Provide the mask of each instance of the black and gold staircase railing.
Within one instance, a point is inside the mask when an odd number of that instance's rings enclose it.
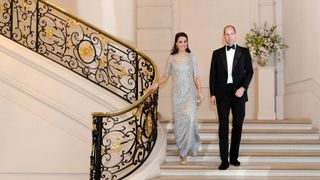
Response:
[[[122,179],[129,175],[142,165],[149,156],[155,144],[157,136],[157,93],[152,94],[145,93],[145,89],[149,87],[158,77],[158,71],[152,60],[143,53],[128,44],[106,32],[68,13],[62,9],[44,0],[0,0],[0,34],[41,55],[61,65],[101,87],[113,93],[121,99],[128,102],[128,107],[115,112],[98,112],[92,113],[93,117],[93,132],[92,130],[93,144],[91,158],[90,179]]]

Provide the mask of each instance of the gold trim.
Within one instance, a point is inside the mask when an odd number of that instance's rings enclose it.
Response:
[[[93,57],[93,53],[94,55],[93,51],[94,51],[93,47],[89,45],[84,45],[86,46],[80,47],[80,51],[79,49],[81,57],[88,58]]]
[[[67,46],[69,49],[72,48],[73,44],[70,38],[67,43]]]
[[[76,20],[77,23],[81,23],[100,33],[105,36],[122,45],[125,46],[134,51],[145,59],[149,61],[155,68],[155,77],[154,81],[155,83],[158,79],[159,74],[158,73],[158,69],[154,61],[144,53],[131,45],[109,33],[108,33],[101,29],[77,17],[69,13],[63,9],[45,0],[39,0],[39,2],[41,2],[53,8],[71,18]],[[119,115],[127,112],[135,108],[143,102],[151,93],[152,92],[147,92],[149,93],[144,94],[141,98],[129,106],[120,110],[111,112],[94,112],[93,111],[92,116],[100,117],[113,116]]]
[[[52,29],[48,29],[47,28],[46,33],[49,39],[52,39],[54,34],[54,30]]]
[[[107,66],[106,61],[106,56],[103,56],[99,58],[99,62],[100,64],[99,63],[99,68],[103,69]]]
[[[137,139],[139,144],[143,143],[142,142],[142,131],[139,127],[137,134]]]
[[[146,121],[146,134],[149,138],[150,136],[151,135],[153,130],[152,115],[150,112],[147,116]]]
[[[120,75],[121,73],[121,77],[126,76],[128,76],[129,75],[128,70],[127,72],[124,68],[122,69]]]
[[[21,2],[21,6],[27,9],[31,6],[29,4],[25,2]]]
[[[115,143],[111,144],[110,149],[112,151],[120,151],[121,149],[121,140],[118,136],[115,141]]]

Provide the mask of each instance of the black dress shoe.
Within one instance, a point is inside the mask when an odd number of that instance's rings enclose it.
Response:
[[[222,162],[219,167],[219,170],[224,170],[228,169],[229,165],[229,163],[227,162]]]
[[[230,161],[230,165],[231,164],[235,166],[240,166],[240,162],[237,160],[232,160],[234,161]]]

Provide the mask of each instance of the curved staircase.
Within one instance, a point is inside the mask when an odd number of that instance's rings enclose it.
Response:
[[[218,120],[203,119],[199,120],[199,128],[201,140],[200,152],[197,157],[188,157],[188,165],[179,165],[179,159],[178,150],[175,144],[174,131],[173,129],[174,125],[173,120],[165,119],[161,121],[163,127],[167,129],[167,153],[163,163],[161,165],[161,174],[157,177],[151,178],[151,180],[168,180],[181,179],[188,180],[211,179],[269,179],[320,179],[320,142],[318,129],[314,128],[309,120],[245,120],[242,136],[242,140],[240,148],[240,155],[239,159],[241,163],[240,167],[230,166],[229,170],[223,171],[217,170],[220,163],[219,153],[218,132]]]

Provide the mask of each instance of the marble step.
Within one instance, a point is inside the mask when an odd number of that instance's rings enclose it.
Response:
[[[297,139],[244,139],[244,137],[241,141],[241,144],[263,144],[261,145],[268,144],[276,145],[279,144],[286,144],[301,145],[305,145],[303,144],[310,145],[320,145],[320,141],[319,139],[313,140],[314,139],[309,140]],[[210,140],[212,139],[201,139],[201,144],[217,144],[219,143],[218,139]],[[168,137],[167,142],[168,145],[175,144],[176,144],[176,140],[174,139],[169,139]]]
[[[316,133],[311,133],[291,134],[286,134],[278,133],[280,134],[273,133],[275,134],[265,133],[244,133],[246,132],[242,133],[242,139],[259,140],[319,140],[320,138],[320,134]],[[218,138],[218,133],[199,133],[201,141],[202,140],[217,140]],[[173,133],[168,133],[167,135],[167,139],[171,141],[171,140],[175,139],[175,134]],[[230,137],[230,132],[229,135]]]
[[[304,124],[311,125],[311,120],[307,119],[301,119],[283,120],[257,120],[245,119],[244,124],[282,124],[286,125],[295,124]],[[201,123],[212,123],[217,124],[218,122],[218,120],[216,119],[198,119],[198,122]],[[160,123],[174,123],[174,120],[172,119],[159,119]],[[231,124],[231,119],[230,122]]]
[[[238,160],[242,163],[264,163],[268,162],[279,163],[320,163],[320,156],[316,157],[278,157],[280,156],[274,157],[270,157],[244,156],[240,156]],[[194,162],[198,163],[202,162],[213,163],[217,163],[221,162],[220,157],[219,155],[215,156],[196,156],[194,157],[188,156],[187,159],[188,162]],[[180,157],[178,156],[167,156],[164,161],[165,162],[174,162],[178,163],[180,161]]]
[[[275,130],[278,129],[282,129],[280,130],[287,129],[296,129],[296,130],[300,129],[309,130],[313,129],[310,121],[288,120],[249,120],[244,122],[243,128],[244,130],[248,129],[257,130],[264,129],[262,130],[269,129]],[[218,122],[214,120],[205,120],[201,119],[203,120],[199,120],[198,125],[199,129],[218,129]],[[174,121],[172,120],[160,120],[161,124],[162,127],[166,129],[174,129]],[[230,129],[231,127],[231,121],[230,123]]]
[[[310,124],[244,124],[243,126],[243,130],[269,130],[267,129],[273,130],[277,130],[275,129],[282,130],[291,130],[289,129],[296,130],[317,130],[311,127],[313,126]],[[218,124],[216,123],[198,123],[198,128],[201,129],[218,129]],[[162,127],[169,130],[174,129],[174,123],[168,123],[164,124],[161,124]],[[231,123],[229,126],[230,130],[232,127]]]
[[[202,163],[194,162],[190,162],[186,165],[181,165],[177,162],[166,162],[160,165],[161,171],[161,176],[196,176],[260,176],[296,176],[301,176],[299,177],[307,176],[320,177],[320,163],[282,163],[280,162],[276,163],[272,162],[254,163],[243,163],[238,167],[230,166],[229,170],[223,171],[217,170],[220,163],[216,162],[200,162]]]
[[[292,162],[299,163],[320,163],[320,151],[295,151],[291,150],[285,151],[267,151],[263,150],[259,151],[255,150],[249,151],[242,151],[241,149],[239,159],[242,162],[262,162],[260,163],[267,162],[287,162],[294,163]],[[193,162],[220,162],[219,151],[200,151],[196,157],[188,157],[188,161]],[[169,150],[171,151],[167,151],[167,154],[164,161],[167,162],[178,162],[180,161],[179,154],[178,150]]]
[[[171,175],[173,176],[167,175],[169,176],[162,176],[154,177],[147,180],[319,180],[320,178],[319,176],[275,176],[274,177],[270,176],[203,176],[199,175],[191,176],[179,176]]]
[[[269,139],[258,139],[254,140],[248,139],[243,139],[241,142],[240,150],[266,150],[271,151],[269,150],[278,151],[294,150],[299,151],[320,151],[320,141],[318,140],[305,140],[283,139],[275,139],[271,140]],[[218,150],[219,148],[218,140],[202,140],[200,146],[199,150],[202,151],[206,150],[209,151]],[[167,151],[170,150],[177,150],[177,147],[174,139],[169,139],[167,143]]]
[[[243,129],[243,134],[300,134],[317,134],[319,133],[318,129],[314,128],[310,128],[312,129]],[[199,128],[199,132],[202,133],[218,133],[218,127],[214,128],[206,127],[201,127],[203,128]],[[176,132],[174,130],[174,129],[167,129],[167,134]],[[232,127],[231,126],[229,130],[231,131]]]
[[[263,150],[259,151],[255,150],[241,150],[240,152],[240,156],[260,157],[320,157],[320,151],[297,151],[293,150],[285,151],[284,150],[278,151],[269,151]],[[219,151],[211,151],[205,150],[198,153],[198,156],[219,156]],[[178,150],[168,150],[166,154],[168,156],[166,157],[174,156],[178,156],[179,154]]]
[[[320,174],[320,163],[270,163],[264,162],[266,163],[241,163],[241,166],[235,167],[231,165],[229,170],[319,170],[319,176]],[[167,162],[161,164],[160,167],[162,170],[167,169],[191,170],[217,170],[219,165],[220,165],[220,162],[216,163],[204,162],[199,163],[189,162],[188,164],[184,165],[180,165],[179,162]],[[227,171],[223,171],[221,172],[225,172]]]

